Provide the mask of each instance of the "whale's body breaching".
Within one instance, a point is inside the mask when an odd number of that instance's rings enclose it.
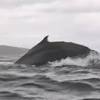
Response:
[[[14,63],[18,64],[22,64],[33,65],[42,65],[47,63],[50,62],[63,59],[67,57],[73,57],[71,58],[80,57],[84,57],[88,55],[91,50],[87,47],[77,44],[70,42],[48,42],[48,36],[46,36],[41,42],[31,49],[22,57],[17,61]]]

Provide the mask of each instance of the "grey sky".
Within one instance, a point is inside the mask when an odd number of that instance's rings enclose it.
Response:
[[[90,47],[91,48],[100,51],[100,4],[100,0],[0,0],[0,44],[4,44],[9,45],[23,47],[27,47],[29,48],[33,46],[41,40],[45,35],[49,35],[50,36],[49,39],[51,41],[72,41],[78,43],[83,44]]]

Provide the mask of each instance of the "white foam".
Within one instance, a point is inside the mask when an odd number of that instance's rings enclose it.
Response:
[[[58,66],[67,65],[71,65],[84,66],[90,65],[98,63],[100,63],[100,54],[94,51],[91,51],[88,56],[87,56],[83,58],[79,57],[75,58],[68,57],[64,59],[62,59],[59,61],[50,62],[48,63],[52,66]]]

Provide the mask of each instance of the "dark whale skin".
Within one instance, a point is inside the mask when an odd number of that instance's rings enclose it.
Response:
[[[27,52],[25,55],[15,62],[16,64],[20,64],[33,65],[41,65],[45,64],[50,61],[51,63],[51,61],[60,60],[63,58],[70,57],[84,57],[88,55],[90,51],[91,50],[87,47],[77,44],[70,42],[48,42],[48,36],[46,36],[41,42]]]

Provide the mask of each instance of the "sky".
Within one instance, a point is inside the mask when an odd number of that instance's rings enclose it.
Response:
[[[0,45],[7,45],[21,47],[30,48],[37,44],[39,42],[47,35],[49,35],[49,41],[60,41],[73,42],[87,46],[92,49],[96,50],[100,52],[100,0],[0,0]]]

